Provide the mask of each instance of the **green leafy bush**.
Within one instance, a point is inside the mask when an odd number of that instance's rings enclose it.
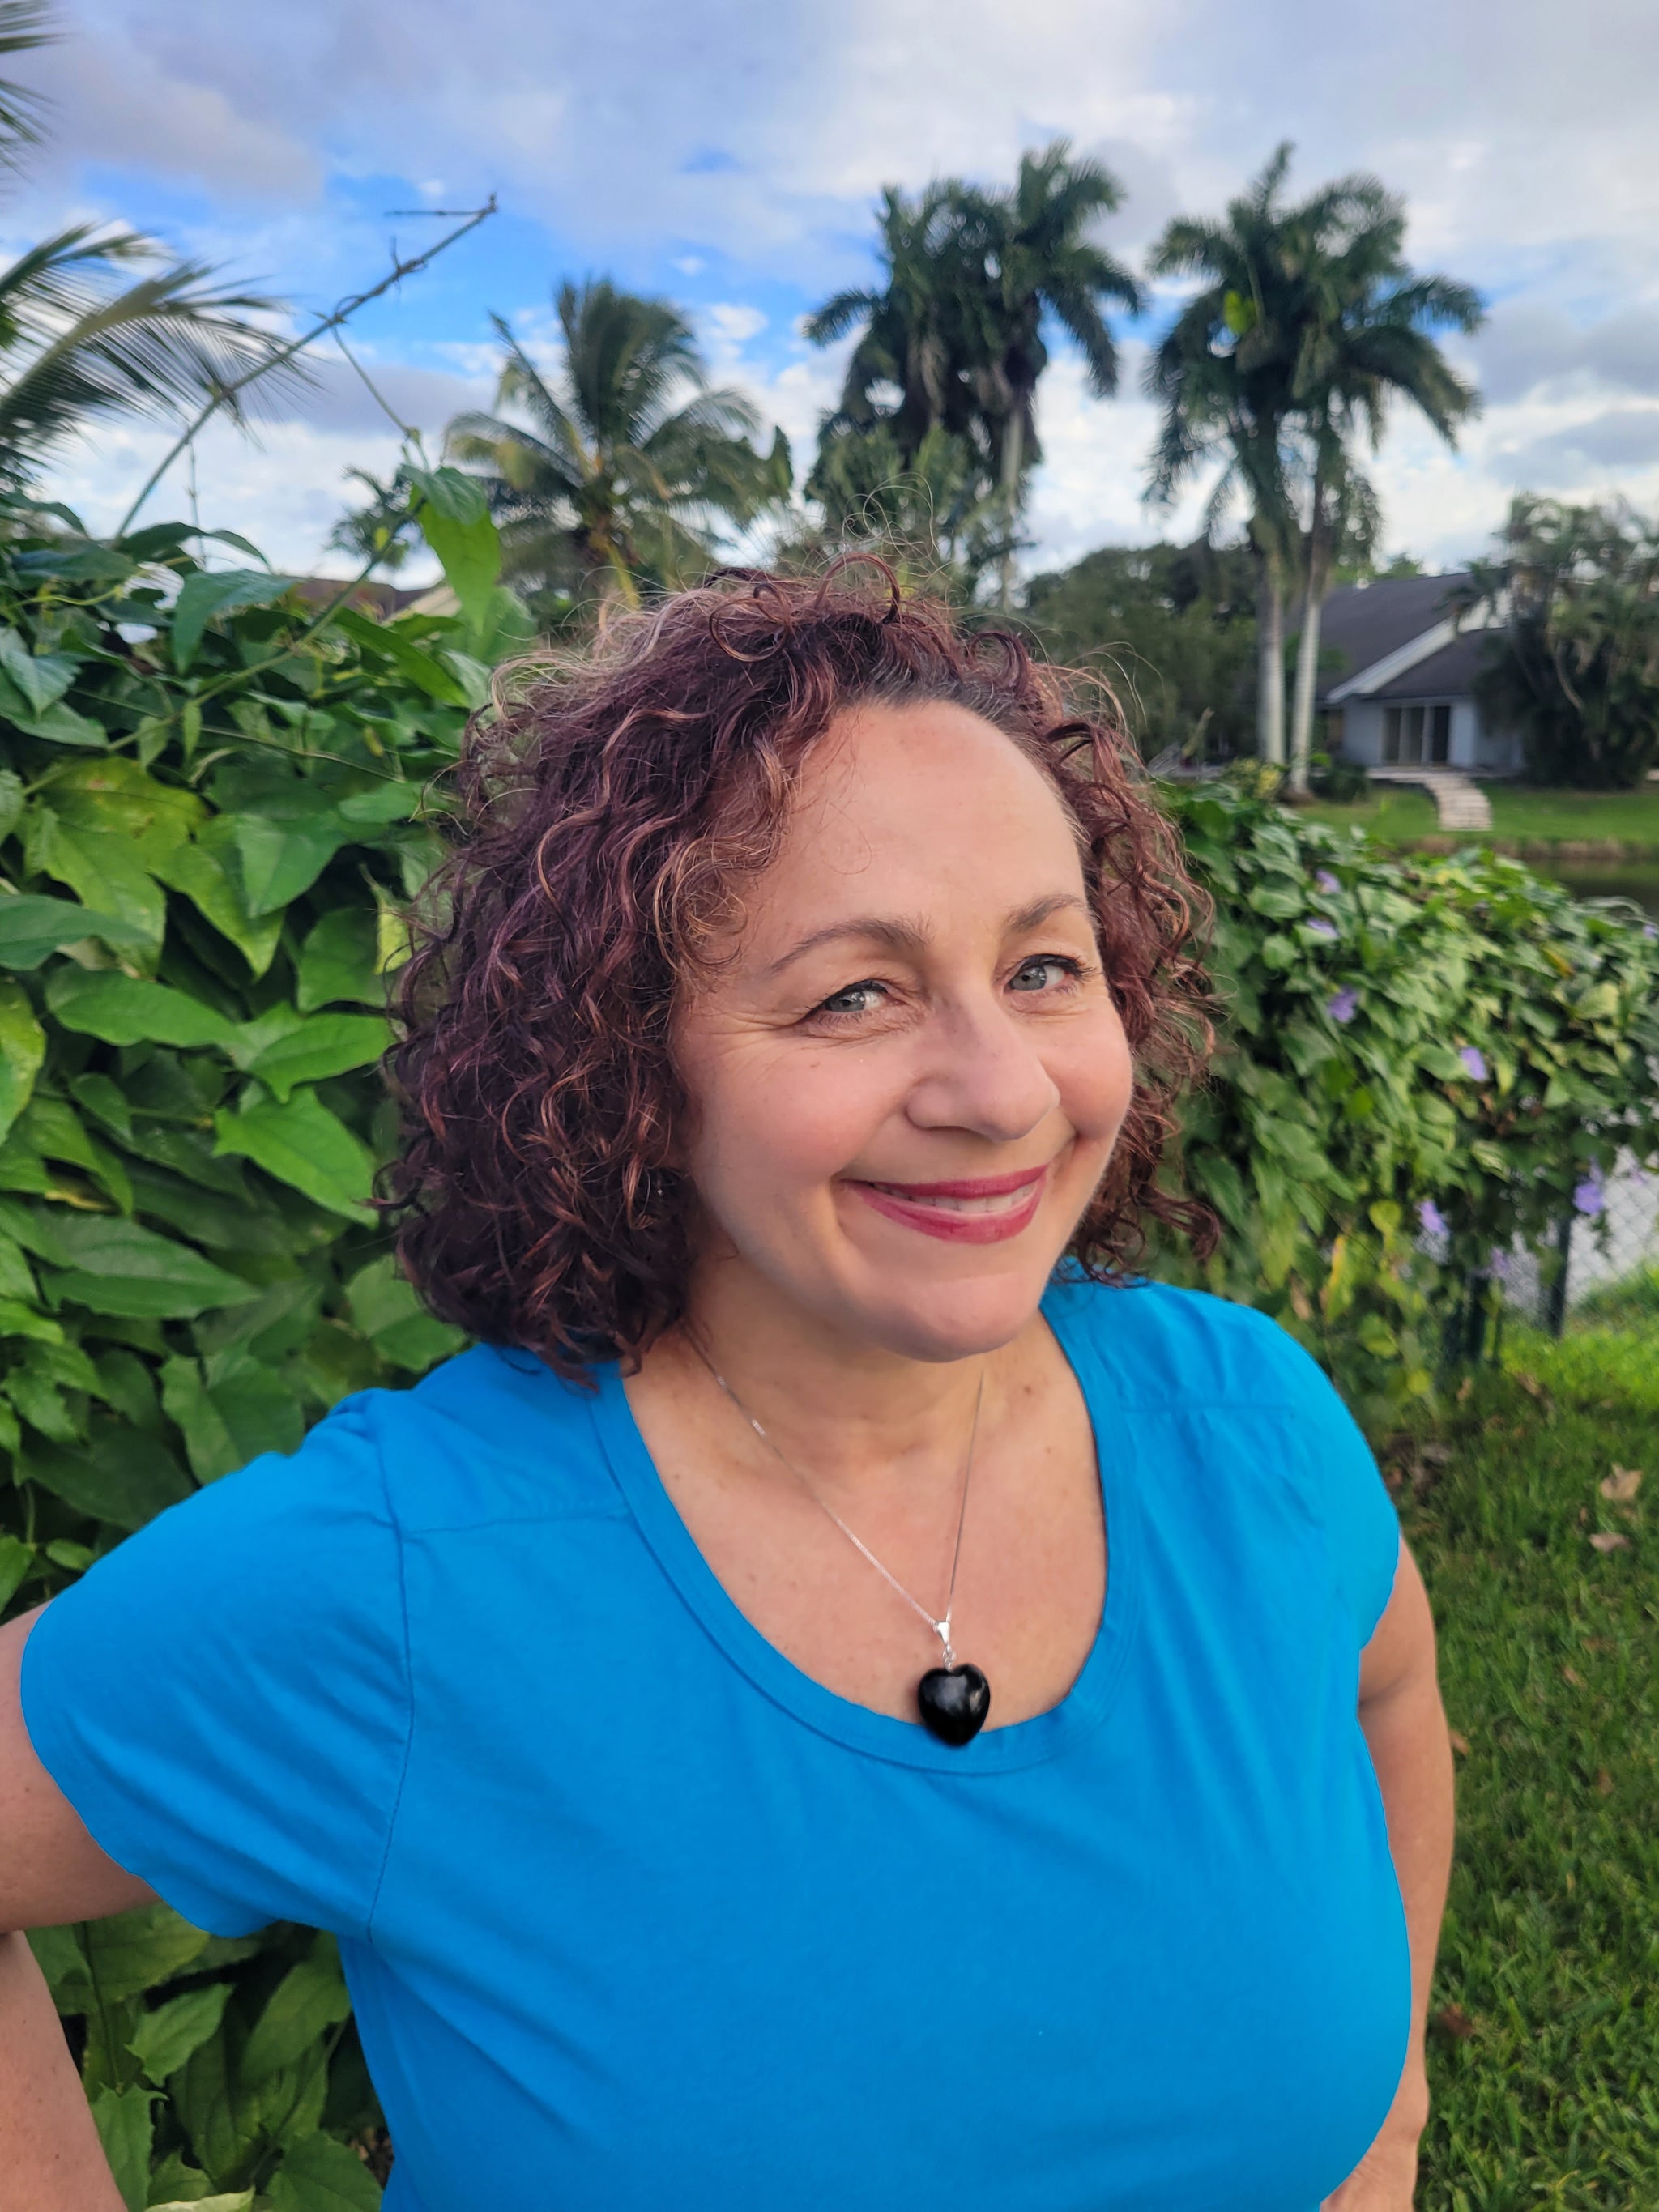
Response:
[[[1264,790],[1215,782],[1170,793],[1193,866],[1218,900],[1217,969],[1227,1015],[1224,1052],[1186,1125],[1189,1173],[1225,1224],[1224,1243],[1204,1276],[1212,1287],[1272,1310],[1323,1360],[1365,1419],[1386,1425],[1407,1398],[1426,1396],[1461,1304],[1494,1299],[1493,1261],[1519,1237],[1534,1246],[1611,1171],[1621,1146],[1649,1160],[1659,1153],[1659,943],[1633,907],[1583,904],[1517,863],[1476,849],[1446,859],[1400,857],[1276,807]],[[1158,1255],[1162,1272],[1180,1269],[1176,1255]]]
[[[397,1277],[369,1199],[392,1132],[376,1063],[387,1041],[384,980],[404,945],[399,914],[440,848],[426,791],[488,691],[488,664],[526,635],[522,609],[496,586],[500,548],[477,488],[443,471],[416,479],[422,527],[442,560],[460,611],[377,623],[344,603],[317,609],[264,568],[204,569],[185,528],[164,525],[113,545],[93,542],[65,515],[19,514],[0,556],[0,1435],[15,1480],[0,1498],[0,1603],[38,1603],[164,1506],[266,1449],[292,1450],[309,1423],[350,1389],[408,1382],[458,1343]],[[290,2212],[377,2203],[378,2183],[347,2141],[379,2125],[331,1942],[291,1928],[227,1944],[158,1907],[36,1939],[128,2204],[222,2197]]]
[[[467,712],[487,697],[487,666],[524,638],[523,611],[496,586],[499,548],[476,489],[442,471],[414,482],[460,611],[378,623],[346,605],[315,609],[264,569],[204,570],[173,526],[109,546],[61,525],[0,544],[0,1433],[15,1481],[0,1497],[0,1606],[45,1600],[154,1513],[265,1449],[291,1449],[307,1424],[351,1389],[410,1382],[455,1343],[397,1278],[368,1200],[392,1131],[374,1063],[386,1040],[384,980],[404,949],[400,911],[439,849],[432,780],[453,759]],[[1190,1171],[1228,1226],[1205,1281],[1280,1315],[1375,1419],[1429,1390],[1451,1291],[1517,1230],[1537,1232],[1620,1143],[1655,1148],[1656,949],[1638,921],[1577,906],[1514,864],[1482,856],[1405,864],[1280,810],[1245,780],[1173,794],[1195,868],[1216,894],[1229,1047],[1189,1122]],[[292,2212],[375,2205],[383,2136],[331,1941],[287,1925],[225,1942],[155,1907],[35,1938],[129,2205],[204,2201]],[[1429,1200],[1445,1218],[1443,1267],[1425,1250],[1417,1207]]]

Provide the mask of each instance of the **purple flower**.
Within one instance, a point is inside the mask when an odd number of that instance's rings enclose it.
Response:
[[[1335,895],[1340,889],[1340,882],[1330,871],[1322,868],[1316,872],[1314,879],[1318,890],[1328,895]]]
[[[1460,1049],[1458,1056],[1466,1072],[1474,1081],[1484,1082],[1488,1079],[1488,1067],[1483,1054],[1478,1047],[1466,1046]]]
[[[1316,916],[1309,920],[1305,926],[1311,933],[1326,939],[1334,940],[1340,934],[1334,923],[1324,916]]]
[[[1352,988],[1346,988],[1340,991],[1328,1001],[1326,1011],[1333,1020],[1340,1024],[1346,1024],[1353,1018],[1358,1005],[1358,994]]]
[[[1659,938],[1659,925],[1650,922],[1644,924],[1644,935],[1645,939],[1653,940]]]
[[[1593,1169],[1588,1176],[1576,1186],[1572,1194],[1574,1210],[1583,1216],[1593,1218],[1604,1212],[1606,1202],[1605,1189],[1598,1174]]]
[[[1418,1211],[1420,1225],[1425,1232],[1432,1236],[1443,1236],[1448,1234],[1448,1224],[1434,1200],[1431,1199],[1425,1199],[1420,1202]]]

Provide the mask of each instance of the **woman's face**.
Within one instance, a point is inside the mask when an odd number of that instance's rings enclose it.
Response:
[[[703,1212],[700,1281],[721,1270],[721,1288],[865,1346],[914,1358],[946,1361],[1004,1345],[1027,1322],[1108,1161],[1131,1096],[1130,1053],[1100,965],[1072,827],[1042,775],[993,726],[957,706],[866,708],[836,724],[811,753],[781,855],[753,887],[732,957],[709,985],[690,994],[676,1021],[676,1058],[693,1104],[685,1159]]]

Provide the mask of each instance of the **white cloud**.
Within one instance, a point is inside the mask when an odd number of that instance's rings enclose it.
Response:
[[[549,233],[549,266],[472,281],[456,259],[429,294],[454,319],[382,363],[418,419],[436,421],[460,387],[487,396],[495,361],[482,310],[540,295],[540,307],[514,311],[539,359],[551,341],[544,278],[605,266],[645,289],[717,283],[722,297],[693,310],[716,374],[744,384],[806,459],[844,357],[807,349],[789,329],[797,307],[869,272],[872,196],[889,180],[913,189],[939,171],[1007,177],[1022,150],[1062,132],[1110,163],[1130,196],[1103,232],[1130,259],[1176,210],[1217,211],[1284,137],[1297,142],[1292,189],[1363,166],[1409,196],[1413,256],[1485,287],[1498,301],[1487,330],[1460,352],[1486,384],[1490,407],[1455,456],[1402,416],[1376,465],[1392,545],[1449,560],[1479,547],[1519,483],[1659,497],[1650,442],[1659,381],[1659,138],[1651,129],[1659,17],[1650,1],[1398,0],[1388,10],[1335,9],[1316,0],[861,0],[828,11],[805,0],[705,0],[696,9],[651,0],[606,13],[566,0],[471,0],[461,36],[451,0],[294,0],[263,11],[215,0],[67,0],[69,40],[19,67],[56,98],[59,151],[28,216],[96,201],[87,180],[125,169],[174,191],[195,179],[213,204],[187,244],[325,297],[349,284],[381,249],[362,190],[417,162],[424,179],[395,191],[463,203],[498,186],[512,218]],[[1190,532],[1202,494],[1162,518],[1139,499],[1153,417],[1127,367],[1121,398],[1095,403],[1062,351],[1041,396],[1047,457],[1033,489],[1034,563],[1066,559],[1105,538]],[[344,460],[372,458],[381,430],[335,382],[317,418],[257,461],[226,447],[224,498],[243,514],[268,496],[271,533],[294,546],[333,514]],[[331,177],[358,193],[318,198]]]

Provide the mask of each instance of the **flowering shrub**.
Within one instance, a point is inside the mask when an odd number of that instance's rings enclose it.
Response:
[[[1516,1237],[1540,1245],[1570,1206],[1593,1215],[1618,1152],[1659,1157],[1659,933],[1631,907],[1583,903],[1514,861],[1474,850],[1446,859],[1399,857],[1278,808],[1259,790],[1208,783],[1170,791],[1192,866],[1218,901],[1217,969],[1226,1008],[1225,1047],[1210,1087],[1188,1118],[1188,1171],[1222,1217],[1228,1234],[1205,1277],[1212,1287],[1270,1309],[1322,1358],[1364,1416],[1386,1421],[1402,1399],[1429,1393],[1450,1318]],[[1159,1272],[1181,1269],[1174,1253],[1157,1255]]]
[[[378,623],[345,605],[316,610],[264,568],[204,570],[186,528],[163,525],[112,545],[24,514],[0,550],[0,1440],[12,1481],[0,1494],[0,1607],[37,1604],[160,1510],[264,1449],[292,1450],[307,1425],[349,1389],[410,1380],[457,1343],[396,1277],[368,1199],[390,1129],[375,1064],[387,1040],[383,971],[401,956],[400,909],[435,857],[428,781],[454,758],[467,714],[488,696],[487,662],[526,633],[521,609],[495,586],[500,548],[477,488],[441,471],[418,481],[422,527],[444,562],[461,611]],[[380,2189],[349,2138],[368,2141],[379,2124],[331,1941],[290,1927],[226,1943],[157,1906],[35,1938],[128,2205],[204,2198],[285,2212],[369,2212]]]

